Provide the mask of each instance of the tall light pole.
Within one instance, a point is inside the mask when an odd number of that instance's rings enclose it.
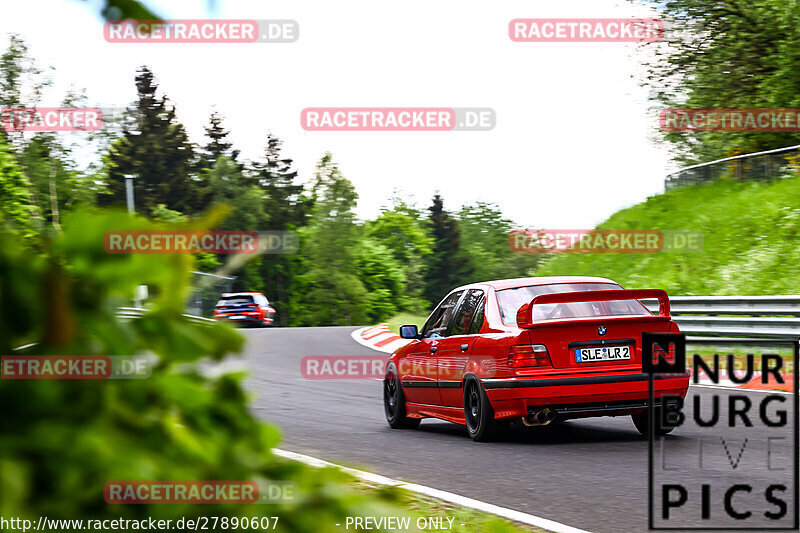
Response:
[[[134,176],[126,173],[125,177],[127,209],[130,215],[133,215],[135,211],[134,206],[134,191],[133,184]],[[142,308],[142,300],[148,298],[148,290],[146,285],[138,285],[136,289],[134,297],[134,308]]]
[[[126,194],[127,206],[129,214],[134,214],[135,211],[134,206],[134,192],[133,185],[134,175],[125,175],[126,189]]]

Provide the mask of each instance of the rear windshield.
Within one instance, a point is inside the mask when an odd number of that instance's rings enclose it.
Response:
[[[223,296],[219,301],[217,305],[244,305],[254,303],[254,299],[252,295],[232,295],[228,296]]]
[[[534,320],[547,320],[601,316],[638,315],[651,315],[650,311],[642,304],[635,300],[613,300],[611,301],[537,305],[534,309]],[[501,290],[496,292],[502,320],[505,325],[516,325],[516,314],[521,306],[531,301],[534,297],[542,294],[584,291],[613,290],[622,289],[619,285],[611,283],[563,283],[557,284],[528,286]]]

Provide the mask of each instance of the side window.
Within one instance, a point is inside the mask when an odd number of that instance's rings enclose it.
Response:
[[[451,332],[451,335],[462,335],[468,333],[476,309],[483,300],[483,290],[471,289],[458,309],[456,313]]]
[[[470,325],[468,333],[471,334],[478,334],[483,325],[484,319],[484,311],[485,299],[482,299],[479,304],[475,312]]]
[[[446,329],[455,307],[464,291],[457,291],[446,298],[434,312],[424,326],[422,334],[422,338],[434,338],[446,336]]]

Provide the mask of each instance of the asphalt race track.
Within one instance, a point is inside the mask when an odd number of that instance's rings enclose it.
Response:
[[[598,532],[647,531],[648,443],[636,431],[629,417],[604,417],[515,432],[499,443],[473,443],[459,425],[425,419],[417,430],[391,430],[385,422],[382,404],[382,382],[375,380],[310,380],[300,377],[300,361],[306,355],[379,355],[350,339],[351,327],[245,330],[249,341],[243,359],[252,373],[247,386],[255,394],[254,407],[259,417],[277,423],[284,433],[281,448],[466,496],[553,520],[575,527]],[[667,439],[671,450],[695,456],[698,437],[692,428],[680,427]],[[735,455],[745,437],[744,428],[719,426],[715,433],[729,442]],[[704,472],[701,479],[723,486],[725,473]],[[746,452],[755,456],[767,456],[764,444],[754,443]],[[754,474],[756,482],[766,482],[772,473],[763,468]],[[709,395],[716,391],[692,387],[689,394]],[[764,393],[749,393],[757,402]],[[687,399],[687,411],[691,411],[691,397]],[[792,430],[783,428],[790,439]]]

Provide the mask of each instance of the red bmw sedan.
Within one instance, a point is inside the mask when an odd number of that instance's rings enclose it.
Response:
[[[649,430],[649,376],[642,371],[642,333],[680,333],[676,323],[670,317],[668,296],[662,289],[626,290],[612,280],[592,277],[538,277],[484,282],[462,286],[449,293],[429,316],[421,331],[414,325],[401,327],[401,337],[412,340],[389,357],[384,382],[384,403],[387,420],[392,428],[416,427],[423,418],[432,417],[465,425],[472,440],[489,440],[514,419],[528,426],[539,426],[574,418],[631,415],[636,428],[645,436]],[[659,374],[654,378],[654,397],[682,403],[689,386],[689,374]],[[664,435],[673,429],[655,412],[655,433]],[[659,315],[654,315],[639,300],[659,299]]]

